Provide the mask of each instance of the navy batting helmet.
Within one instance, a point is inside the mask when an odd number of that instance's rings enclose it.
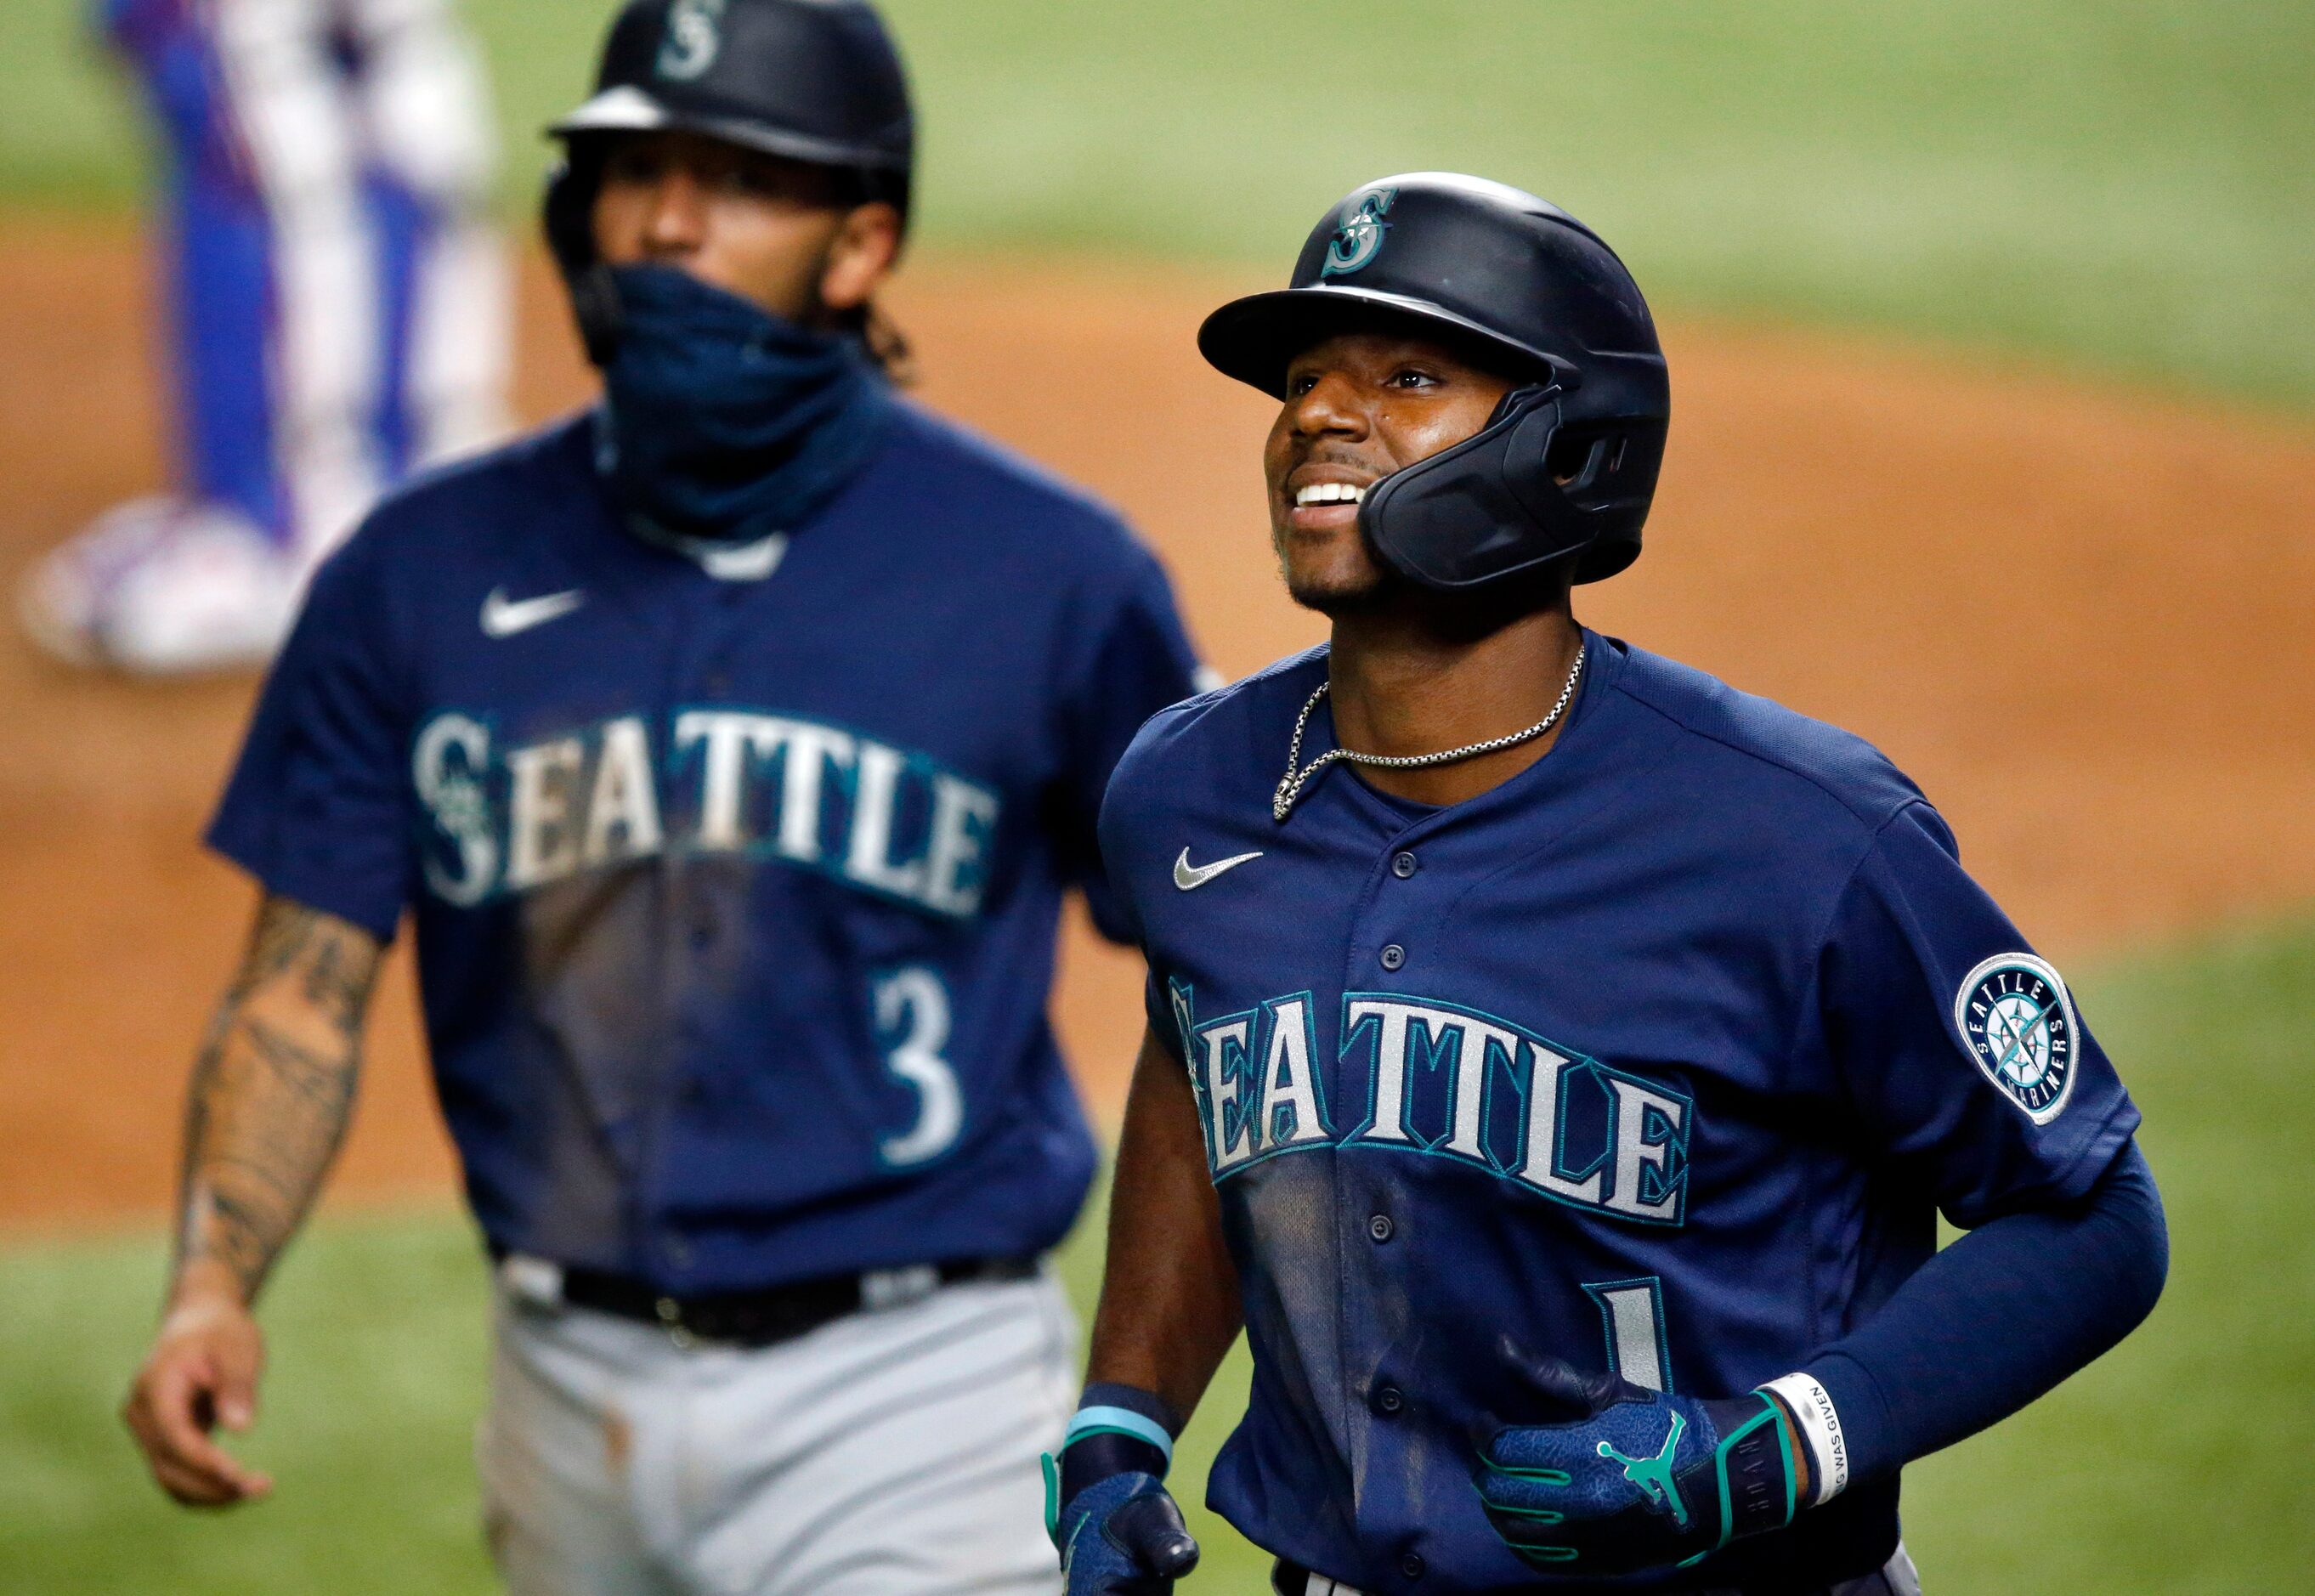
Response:
[[[1612,251],[1577,219],[1532,194],[1472,176],[1424,172],[1365,184],[1328,212],[1306,242],[1287,289],[1239,298],[1211,314],[1199,332],[1200,350],[1219,370],[1283,399],[1288,363],[1316,342],[1344,331],[1397,325],[1441,339],[1520,381],[1480,433],[1378,483],[1360,509],[1361,528],[1388,565],[1423,586],[1465,590],[1572,556],[1576,581],[1597,581],[1623,570],[1637,557],[1670,419],[1667,370],[1648,309],[1634,279]]]
[[[593,96],[547,129],[566,143],[566,159],[549,182],[544,208],[546,236],[572,290],[591,354],[615,332],[615,306],[592,303],[608,290],[589,279],[596,261],[591,213],[602,174],[601,135],[670,130],[695,132],[758,151],[850,173],[861,200],[887,200],[908,218],[914,161],[914,120],[906,75],[894,42],[875,9],[863,0],[631,0],[616,19],[606,44]]]

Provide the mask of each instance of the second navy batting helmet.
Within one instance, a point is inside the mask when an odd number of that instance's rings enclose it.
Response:
[[[611,26],[593,95],[547,129],[566,142],[566,160],[549,181],[544,216],[548,241],[572,289],[591,352],[608,334],[587,278],[596,261],[591,213],[602,171],[599,136],[670,130],[697,133],[754,150],[852,174],[859,200],[890,201],[907,220],[913,173],[914,120],[906,75],[896,47],[876,10],[863,0],[630,0]]]
[[[1287,289],[1241,297],[1211,314],[1199,332],[1200,350],[1219,370],[1283,399],[1290,361],[1318,341],[1342,332],[1397,326],[1442,338],[1520,382],[1478,434],[1381,480],[1361,506],[1360,527],[1387,563],[1415,582],[1442,590],[1468,590],[1572,556],[1577,582],[1613,576],[1637,558],[1670,420],[1667,369],[1647,306],[1629,271],[1595,233],[1545,200],[1500,183],[1447,173],[1390,176],[1356,190],[1321,221],[1305,244]]]

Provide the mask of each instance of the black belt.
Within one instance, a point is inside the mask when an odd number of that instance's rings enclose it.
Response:
[[[1718,1589],[1692,1592],[1690,1596],[1895,1596],[1901,1588],[1886,1570],[1834,1585],[1801,1588],[1777,1587],[1773,1592],[1756,1586],[1741,1590]],[[1279,1558],[1274,1566],[1272,1584],[1278,1596],[1362,1596],[1353,1587],[1316,1574],[1286,1559]],[[1912,1574],[1910,1560],[1903,1559],[1901,1556],[1893,1559],[1893,1565],[1901,1562],[1908,1577]],[[1910,1585],[1911,1596],[1919,1596],[1919,1583]]]
[[[943,1286],[974,1281],[1010,1281],[1035,1278],[1041,1268],[1035,1256],[989,1256],[803,1280],[754,1290],[687,1296],[670,1295],[635,1277],[574,1266],[562,1267],[557,1295],[561,1303],[662,1326],[677,1343],[715,1342],[758,1349],[787,1341],[858,1311],[899,1307],[920,1299]]]

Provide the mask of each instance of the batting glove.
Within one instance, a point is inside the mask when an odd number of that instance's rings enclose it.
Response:
[[[1175,1581],[1193,1570],[1201,1552],[1162,1482],[1171,1459],[1172,1431],[1152,1415],[1165,1405],[1145,1393],[1095,1387],[1071,1423],[1061,1453],[1044,1457],[1048,1531],[1060,1553],[1068,1596],[1169,1596]]]
[[[1777,1402],[1762,1390],[1727,1400],[1703,1401],[1651,1391],[1610,1375],[1587,1376],[1557,1359],[1520,1359],[1548,1423],[1504,1427],[1480,1441],[1476,1482],[1490,1522],[1515,1553],[1541,1572],[1590,1578],[1699,1562],[1738,1537],[1778,1529],[1790,1522],[1797,1508],[1792,1439]]]

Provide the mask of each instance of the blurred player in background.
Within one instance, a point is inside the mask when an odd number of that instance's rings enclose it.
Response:
[[[390,484],[412,468],[492,442],[502,433],[510,319],[503,251],[485,213],[496,161],[494,122],[481,58],[448,0],[103,0],[104,32],[144,82],[164,147],[161,211],[177,480],[171,492],[120,506],[36,566],[21,598],[27,628],[49,651],[72,661],[157,674],[246,666],[269,658],[287,631],[306,579]]]
[[[210,839],[265,888],[256,934],[191,1086],[180,1254],[166,1317],[127,1412],[163,1485],[184,1503],[226,1505],[266,1488],[206,1432],[251,1421],[262,1346],[250,1302],[317,1191],[351,1107],[361,1022],[382,946],[412,912],[435,1080],[501,1285],[491,1407],[478,1451],[495,1554],[519,1592],[1034,1592],[1059,1587],[1040,1520],[1039,1450],[1059,1441],[1075,1374],[1067,1304],[1040,1261],[1077,1216],[1095,1152],[1045,1015],[1062,891],[1082,886],[1102,927],[1122,935],[1093,842],[1098,802],[1117,758],[1147,716],[1193,691],[1195,665],[1158,564],[1112,513],[896,395],[885,370],[899,347],[874,299],[900,250],[910,199],[914,125],[900,61],[874,10],[838,0],[634,0],[615,23],[595,96],[558,126],[569,159],[547,193],[547,229],[607,392],[599,408],[395,495],[323,569],[267,688]]]

